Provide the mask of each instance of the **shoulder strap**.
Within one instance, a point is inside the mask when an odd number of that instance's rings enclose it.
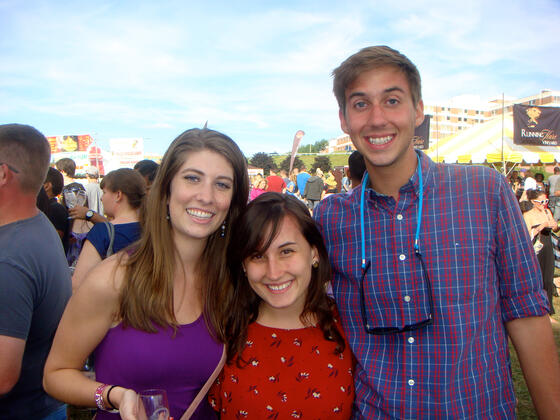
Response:
[[[226,347],[227,346],[223,345],[222,355],[220,360],[214,371],[197,395],[183,415],[180,420],[187,420],[191,417],[194,412],[198,407],[203,398],[205,398],[210,388],[220,373],[225,363],[226,359]]]
[[[115,229],[113,224],[109,222],[105,221],[104,223],[108,231],[110,241],[109,245],[107,249],[105,258],[106,258],[113,254],[113,248],[115,232]]]

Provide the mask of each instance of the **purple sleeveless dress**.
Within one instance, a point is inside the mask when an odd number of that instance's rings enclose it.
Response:
[[[221,357],[223,347],[212,338],[201,315],[194,323],[179,326],[174,338],[172,328],[163,329],[158,327],[158,333],[149,333],[129,327],[124,329],[120,324],[110,329],[94,352],[96,376],[96,380],[103,383],[118,385],[138,391],[155,388],[167,390],[171,415],[175,420],[179,420],[197,394],[214,370]],[[191,419],[215,419],[216,417],[206,398],[204,398]],[[96,420],[111,419],[120,419],[119,415],[98,410]]]

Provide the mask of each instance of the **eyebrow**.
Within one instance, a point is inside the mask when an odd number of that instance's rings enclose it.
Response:
[[[293,241],[289,241],[284,243],[283,243],[278,246],[278,248],[280,248],[291,245],[296,245],[297,243]]]
[[[393,86],[384,90],[383,93],[386,94],[391,93],[396,91],[404,94],[406,92],[401,87],[397,86]],[[352,99],[354,97],[360,97],[367,96],[366,92],[361,92],[357,91],[359,92],[354,92],[349,95],[348,99]]]
[[[184,174],[188,172],[193,172],[200,175],[207,175],[206,173],[198,169],[194,168],[186,168],[182,170],[181,169],[180,174]],[[229,180],[232,182],[233,182],[233,178],[227,175],[219,175],[215,178],[218,179],[224,179]]]

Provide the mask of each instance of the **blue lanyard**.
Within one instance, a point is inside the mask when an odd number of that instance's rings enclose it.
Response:
[[[419,245],[418,245],[421,223],[423,204],[423,195],[424,189],[420,157],[417,153],[418,164],[417,171],[418,171],[419,193],[419,200],[417,216],[417,223],[414,244],[415,253],[420,254]],[[368,183],[369,175],[366,170],[361,187],[360,210],[360,219],[361,241],[361,254],[362,268],[364,271],[366,267],[365,248],[364,215],[364,205],[365,189]]]

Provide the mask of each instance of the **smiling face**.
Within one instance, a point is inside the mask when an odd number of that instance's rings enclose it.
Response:
[[[244,260],[243,264],[247,278],[252,289],[262,300],[259,310],[259,317],[279,310],[288,311],[294,317],[299,317],[303,310],[308,289],[311,279],[313,262],[318,260],[317,250],[309,244],[302,234],[298,225],[289,215],[282,220],[275,237],[268,248],[264,253],[250,256]]]
[[[234,174],[232,166],[223,156],[210,150],[206,149],[188,153],[184,162],[171,181],[168,203],[170,221],[175,239],[182,237],[191,240],[205,240],[218,229],[226,217],[231,203],[233,192]]]
[[[414,134],[415,127],[420,125],[424,117],[422,100],[414,105],[408,82],[404,74],[397,68],[389,66],[384,66],[363,73],[354,80],[345,91],[346,106],[345,111],[340,110],[339,115],[343,131],[349,134],[355,147],[364,157],[368,172],[375,172],[375,167],[391,167],[398,171],[413,171],[415,167],[416,156],[413,147],[412,138]]]

